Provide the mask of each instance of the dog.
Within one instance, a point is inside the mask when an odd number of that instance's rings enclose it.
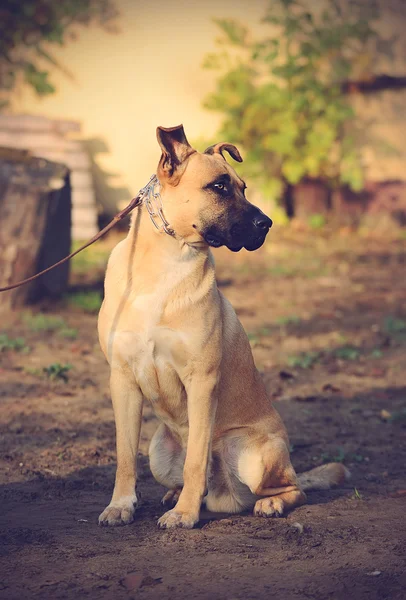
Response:
[[[160,422],[149,448],[150,467],[155,479],[169,490],[161,501],[170,508],[157,522],[161,528],[192,528],[198,521],[202,502],[210,512],[236,513],[250,509],[258,516],[277,517],[306,502],[305,490],[327,489],[340,484],[349,476],[342,464],[327,464],[297,476],[291,464],[287,432],[280,417],[272,405],[260,375],[255,366],[248,338],[231,305],[217,288],[211,247],[225,246],[235,253],[243,248],[253,252],[262,245],[272,224],[272,220],[245,198],[245,184],[224,157],[226,151],[237,162],[243,161],[238,150],[233,144],[219,143],[200,153],[189,145],[182,125],[171,128],[157,127],[157,137],[162,153],[155,178],[144,189],[145,201],[133,214],[128,236],[115,247],[109,259],[105,279],[105,297],[99,314],[98,327],[100,343],[111,369],[110,386],[116,426],[117,466],[114,492],[110,503],[98,518],[101,525],[119,525],[132,523],[136,506],[137,456],[144,400],[149,401]]]

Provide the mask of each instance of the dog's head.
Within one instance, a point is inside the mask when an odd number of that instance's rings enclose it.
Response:
[[[198,246],[205,244],[214,247],[226,246],[235,253],[245,247],[248,251],[257,250],[263,243],[273,222],[260,209],[249,203],[245,196],[245,183],[223,157],[223,152],[227,151],[234,160],[243,162],[238,149],[232,144],[220,143],[210,147],[203,153],[198,152],[191,147],[187,140],[182,126],[170,128],[157,127],[157,136],[162,152],[157,174],[162,187],[161,193],[166,217],[174,231],[189,244]]]

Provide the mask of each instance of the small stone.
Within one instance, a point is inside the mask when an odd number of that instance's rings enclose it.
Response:
[[[367,481],[374,482],[378,482],[380,481],[380,477],[373,473],[367,473],[364,477],[365,480]]]
[[[389,494],[389,496],[393,498],[406,497],[406,489],[399,489]]]
[[[369,576],[379,576],[381,573],[381,571],[377,570],[375,570],[369,573],[366,574]]]
[[[304,528],[303,524],[302,524],[298,522],[295,522],[291,524],[291,527],[295,529],[301,534],[304,532]]]
[[[144,575],[133,572],[134,573],[129,573],[126,577],[121,580],[121,585],[129,592],[137,590],[141,585],[143,580],[143,576]]]
[[[224,518],[226,519],[221,519],[216,522],[219,524],[228,526],[229,525],[233,525],[233,520],[228,518]]]

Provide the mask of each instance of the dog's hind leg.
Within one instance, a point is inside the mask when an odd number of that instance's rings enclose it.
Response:
[[[223,444],[221,448],[213,452],[210,468],[210,473],[208,485],[208,492],[204,500],[204,503],[207,509],[213,512],[226,513],[239,513],[249,508],[252,508],[255,502],[255,497],[251,492],[248,487],[241,482],[236,475],[236,470],[226,461],[226,455],[229,459],[232,452],[228,452],[227,444]]]
[[[151,441],[149,450],[150,468],[155,479],[162,485],[170,489],[164,496],[161,501],[162,504],[172,506],[176,504],[183,486],[183,470],[185,458],[185,451],[174,437],[168,428],[165,424],[160,424]]]
[[[279,517],[289,510],[306,502],[306,496],[301,488],[296,474],[291,464],[288,450],[285,440],[281,437],[272,436],[267,439],[258,439],[243,448],[238,459],[238,476],[241,482],[245,483],[256,497],[260,497],[254,504],[254,514],[258,516],[271,517]]]
[[[179,498],[182,488],[178,487],[180,488],[176,488],[168,490],[164,495],[161,500],[161,504],[164,506],[170,507],[171,508],[175,506]]]

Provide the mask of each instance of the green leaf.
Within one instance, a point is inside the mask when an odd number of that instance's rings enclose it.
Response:
[[[220,28],[225,35],[226,39],[230,44],[238,46],[243,46],[246,44],[248,33],[248,28],[237,21],[232,19],[214,19],[214,21]]]
[[[55,92],[55,87],[49,83],[48,79],[48,75],[49,75],[47,71],[39,71],[36,66],[32,63],[27,63],[24,69],[24,75],[25,81],[33,87],[39,96],[43,96],[51,94]]]
[[[334,0],[322,0],[320,6],[288,0],[273,0],[263,19],[263,33],[255,39],[244,23],[229,19],[219,19],[215,21],[221,32],[220,51],[206,57],[205,67],[218,70],[215,89],[204,101],[204,107],[222,114],[222,123],[217,136],[241,145],[245,152],[245,160],[240,170],[255,181],[264,191],[273,189],[275,181],[280,181],[279,190],[287,183],[296,184],[306,177],[321,178],[333,187],[338,183],[347,184],[354,190],[360,190],[364,184],[364,174],[354,112],[342,90],[342,81],[351,77],[355,67],[368,53],[365,43],[376,35],[372,20],[376,15],[367,18],[360,4],[353,4],[350,14]]]
[[[282,167],[282,172],[286,179],[292,184],[297,184],[301,180],[305,173],[305,168],[304,164],[291,160],[286,160]]]

